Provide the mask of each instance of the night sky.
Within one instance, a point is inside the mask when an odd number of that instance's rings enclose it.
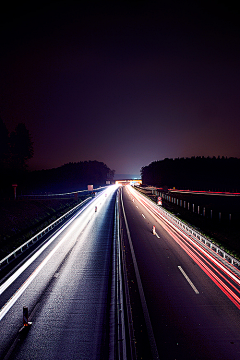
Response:
[[[10,132],[18,123],[24,122],[31,134],[34,145],[34,156],[29,162],[29,169],[46,169],[60,166],[66,163],[88,160],[97,160],[105,163],[118,174],[139,175],[141,167],[153,161],[168,158],[200,156],[227,156],[240,157],[240,24],[238,7],[227,1],[225,5],[219,5],[220,1],[196,2],[167,1],[155,3],[140,1],[133,5],[115,1],[112,6],[104,2],[70,2],[51,3],[32,2],[32,8],[13,5],[1,12],[0,55],[0,115]]]

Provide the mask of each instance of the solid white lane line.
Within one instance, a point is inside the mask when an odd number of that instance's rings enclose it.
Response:
[[[195,286],[185,272],[182,268],[183,267],[179,266],[178,267],[181,272],[192,288],[196,294],[199,294],[199,292]]]
[[[144,214],[142,214],[143,218],[145,218]]]

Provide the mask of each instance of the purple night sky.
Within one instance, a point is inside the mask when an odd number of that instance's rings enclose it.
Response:
[[[88,160],[97,160],[105,163],[118,174],[139,174],[141,168],[153,161],[168,158],[199,156],[226,156],[240,157],[240,25],[237,5],[218,5],[218,1],[198,2],[177,2],[169,1],[152,3],[143,1],[136,5],[114,2],[112,6],[103,2],[84,2],[60,2],[44,4],[33,2],[32,8],[22,7],[7,9],[2,13],[0,39],[0,115],[10,132],[20,122],[24,122],[31,134],[34,145],[34,156],[29,162],[29,169],[44,169],[61,166],[66,163]]]

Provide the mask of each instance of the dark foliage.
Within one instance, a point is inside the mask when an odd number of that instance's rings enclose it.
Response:
[[[231,157],[230,158],[224,157],[206,157],[192,157],[190,158],[185,158],[167,159],[152,162],[147,166],[142,167],[141,173],[143,184],[153,185],[153,186],[183,189],[198,190],[224,191],[235,192],[240,192],[240,159]]]
[[[0,117],[0,170],[1,174],[0,181],[0,198],[8,198],[10,193],[12,193],[11,185],[14,183],[18,184],[21,179],[26,175],[27,169],[27,161],[33,157],[33,143],[31,139],[31,136],[24,123],[19,123],[16,128],[10,135],[7,128]]]
[[[32,158],[34,153],[33,148],[33,142],[32,142],[30,134],[25,125],[25,124],[21,123],[19,124],[18,124],[14,132],[11,133],[9,141],[10,146],[9,157],[10,164],[11,168],[18,169],[25,169],[27,166],[27,161]]]
[[[26,127],[23,123],[18,124],[15,130],[10,135],[3,121],[0,118],[0,168],[1,172],[0,189],[0,198],[7,199],[13,196],[12,184],[17,183],[18,187],[16,192],[19,194],[59,193],[76,191],[86,189],[87,185],[101,186],[105,185],[107,180],[112,180],[114,176],[114,170],[111,170],[107,165],[102,162],[94,161],[87,161],[75,163],[69,163],[57,168],[47,170],[35,171],[31,172],[27,171],[27,162],[33,155],[33,145],[30,134]]]
[[[16,128],[10,135],[4,123],[0,117],[0,166],[2,171],[13,172],[25,170],[27,167],[27,161],[33,157],[34,152],[33,147],[33,143],[29,131],[26,127],[24,123],[19,123]]]
[[[2,170],[7,164],[6,165],[7,161],[9,152],[9,134],[7,129],[0,117],[0,166]]]
[[[87,185],[94,185],[94,187],[106,185],[106,180],[112,180],[114,176],[114,170],[111,170],[107,165],[102,162],[94,161],[83,161],[85,162],[69,163],[57,168],[47,170],[35,171],[29,173],[23,185],[23,191],[26,193],[55,193],[69,192],[87,189]]]

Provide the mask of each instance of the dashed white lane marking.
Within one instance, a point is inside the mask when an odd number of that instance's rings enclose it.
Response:
[[[196,294],[199,294],[199,292],[195,286],[185,272],[181,267],[182,266],[178,266],[179,269],[190,285]]]
[[[144,214],[142,214],[143,218],[145,218]]]
[[[159,238],[161,237],[155,232],[156,237]]]

